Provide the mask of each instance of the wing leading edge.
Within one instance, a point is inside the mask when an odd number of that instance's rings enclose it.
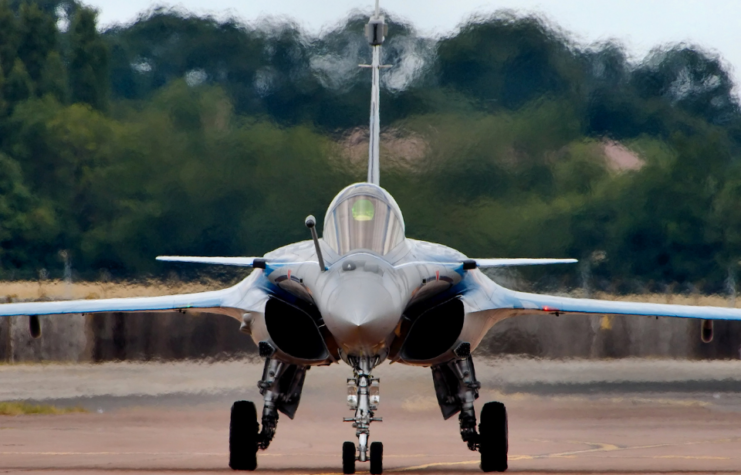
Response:
[[[230,266],[253,267],[264,268],[266,260],[264,258],[252,257],[211,257],[189,256],[157,256],[155,260],[169,262],[197,263],[202,264],[227,265]]]
[[[570,259],[526,258],[490,258],[480,259],[472,259],[478,268],[497,267],[526,266],[539,265],[564,264],[570,264],[577,263],[578,259]]]
[[[39,315],[112,312],[163,312],[170,311],[196,309],[202,312],[222,314],[231,316],[239,320],[244,311],[237,306],[240,300],[237,286],[222,290],[189,294],[136,298],[124,298],[43,302],[16,303],[0,305],[0,317],[23,315]]]
[[[527,310],[538,311],[553,314],[564,314],[573,313],[607,315],[627,315],[690,318],[710,320],[741,320],[741,309],[704,306],[695,306],[612,301],[563,297],[526,293],[507,290],[500,302],[494,303],[496,308],[509,308],[517,310]]]

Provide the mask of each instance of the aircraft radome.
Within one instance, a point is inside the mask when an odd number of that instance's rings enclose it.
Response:
[[[359,443],[345,442],[342,447],[343,473],[354,473],[356,462],[370,462],[371,474],[383,473],[383,444],[377,440],[369,444],[371,422],[382,420],[375,416],[379,402],[379,381],[372,376],[373,368],[385,361],[430,367],[440,408],[445,420],[459,413],[460,435],[470,450],[479,452],[483,472],[507,470],[508,432],[506,409],[501,402],[484,403],[478,425],[474,406],[479,390],[471,355],[491,326],[507,318],[528,314],[557,315],[565,314],[638,315],[705,319],[704,327],[711,328],[712,319],[741,320],[741,309],[619,302],[569,298],[511,291],[492,282],[479,268],[548,264],[573,263],[574,259],[474,259],[443,245],[406,238],[402,212],[390,194],[380,186],[379,151],[379,86],[381,47],[388,30],[377,4],[365,31],[372,50],[372,79],[368,181],[347,186],[333,199],[326,214],[322,236],[319,240],[312,215],[305,220],[313,239],[282,247],[261,257],[200,257],[160,256],[158,260],[251,267],[255,270],[239,284],[223,290],[172,296],[8,304],[0,305],[0,316],[31,315],[31,333],[40,334],[38,315],[107,312],[189,312],[225,314],[241,321],[241,331],[250,334],[266,361],[259,387],[265,401],[259,426],[255,404],[248,401],[235,401],[231,411],[229,466],[236,470],[256,470],[258,450],[267,450],[276,432],[279,411],[292,419],[297,412],[307,368],[344,362],[352,368],[354,377],[349,380],[347,401],[355,415],[344,420],[353,423]]]

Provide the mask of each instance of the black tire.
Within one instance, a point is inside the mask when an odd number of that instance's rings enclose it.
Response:
[[[229,450],[230,454],[229,465],[233,470],[239,470],[254,471],[257,467],[258,434],[259,430],[255,405],[249,401],[238,401],[233,404],[231,411],[229,445]]]
[[[382,442],[372,442],[370,446],[370,473],[373,475],[379,475],[383,473],[383,446]]]
[[[507,470],[508,466],[507,462],[508,444],[508,429],[506,409],[503,403],[497,402],[490,402],[485,404],[481,412],[479,427],[479,432],[480,436],[479,449],[481,456],[481,469],[485,472],[503,472]]]
[[[343,474],[355,474],[356,448],[353,442],[347,441],[343,443],[342,450],[342,456]]]

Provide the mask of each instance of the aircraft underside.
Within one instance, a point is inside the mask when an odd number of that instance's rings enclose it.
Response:
[[[490,326],[502,317],[491,311],[467,313],[459,287],[448,284],[427,291],[423,298],[408,306],[374,352],[363,352],[369,346],[357,346],[354,352],[341,335],[332,334],[318,306],[295,296],[301,294],[282,291],[286,287],[273,287],[262,312],[251,314],[245,330],[250,332],[265,360],[263,376],[258,385],[264,400],[259,433],[257,429],[255,408],[245,401],[236,402],[232,412],[232,455],[229,466],[236,469],[254,470],[256,459],[253,453],[244,451],[245,441],[257,451],[267,449],[276,432],[280,412],[293,419],[298,407],[307,370],[311,367],[345,362],[353,369],[353,377],[348,379],[347,403],[354,415],[343,420],[355,427],[358,443],[346,442],[342,447],[344,473],[355,473],[355,462],[370,462],[370,473],[382,473],[383,446],[381,442],[370,442],[370,423],[382,421],[376,414],[380,400],[380,381],[372,376],[372,369],[386,360],[396,363],[430,367],[437,398],[443,416],[446,420],[459,413],[460,435],[470,450],[481,452],[484,471],[502,471],[507,469],[507,434],[506,411],[501,403],[488,403],[482,412],[483,426],[477,424],[474,402],[479,396],[480,383],[476,379],[471,353]],[[243,426],[253,427],[248,432]]]
[[[480,384],[476,379],[472,356],[467,355],[431,367],[437,399],[445,420],[459,414],[460,437],[470,450],[481,452],[481,469],[486,472],[507,470],[508,433],[506,409],[502,403],[490,402],[484,405],[478,426],[474,404],[479,395]],[[264,400],[261,424],[257,425],[257,413],[254,404],[248,401],[237,401],[232,408],[230,431],[230,467],[237,470],[255,470],[257,466],[257,452],[268,448],[276,432],[280,412],[293,419],[297,411],[308,366],[287,363],[275,358],[267,357],[265,363],[262,379],[257,383]],[[383,472],[383,443],[376,441],[370,443],[370,426],[372,422],[381,422],[382,418],[376,415],[380,401],[380,381],[371,374],[380,357],[348,357],[353,369],[353,377],[348,379],[347,404],[355,415],[345,418],[343,422],[351,422],[359,443],[345,442],[342,448],[343,474],[355,473],[356,462],[370,462],[370,473],[379,474]]]

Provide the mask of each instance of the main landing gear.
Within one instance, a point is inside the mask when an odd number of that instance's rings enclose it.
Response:
[[[473,360],[467,352],[462,352],[462,357],[432,367],[433,379],[439,404],[444,418],[448,419],[460,411],[459,420],[461,437],[471,451],[480,451],[481,459],[481,469],[485,472],[503,472],[507,470],[508,434],[507,417],[505,405],[497,401],[486,403],[481,412],[481,419],[477,432],[474,402],[479,396],[480,383],[476,380]]]
[[[229,442],[229,450],[230,454],[229,465],[233,470],[243,470],[252,471],[256,469],[257,465],[257,452],[259,444],[259,427],[257,421],[257,415],[255,405],[250,401],[238,401],[233,404],[231,411]]]
[[[287,364],[275,359],[267,358],[264,367],[262,380],[257,383],[264,398],[264,404],[262,416],[262,431],[258,425],[255,404],[249,401],[238,401],[233,404],[231,412],[229,444],[229,466],[235,470],[254,471],[257,466],[257,449],[267,449],[275,434],[279,417],[278,412],[282,412],[292,420],[299,404],[307,367]]]
[[[501,402],[490,402],[485,404],[481,412],[481,416],[479,426],[479,440],[478,447],[481,457],[481,469],[485,472],[503,472],[507,470],[508,432],[506,408]]]
[[[342,449],[343,474],[355,474],[355,461],[370,462],[370,473],[375,475],[383,473],[383,444],[379,442],[374,442],[368,445],[370,423],[374,421],[382,422],[382,418],[373,416],[380,401],[379,386],[380,380],[374,378],[370,373],[371,369],[378,363],[378,358],[360,357],[347,357],[354,369],[354,378],[348,379],[348,388],[347,399],[349,408],[355,411],[355,416],[350,418],[344,418],[344,422],[352,422],[358,438],[357,451],[353,442],[344,442]]]

